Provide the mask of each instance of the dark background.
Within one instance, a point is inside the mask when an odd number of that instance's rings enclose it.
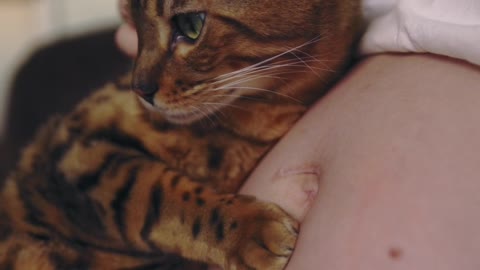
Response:
[[[28,59],[19,69],[16,73],[12,84],[9,88],[10,96],[8,103],[7,116],[4,139],[0,143],[0,184],[18,161],[21,150],[32,138],[39,126],[47,120],[50,115],[67,113],[79,101],[97,88],[127,71],[131,65],[131,60],[124,56],[114,44],[115,29],[107,29],[101,31],[59,41],[35,50]]]

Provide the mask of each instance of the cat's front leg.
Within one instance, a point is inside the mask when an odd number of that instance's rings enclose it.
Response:
[[[298,232],[298,226],[297,222],[290,218],[285,212],[275,205],[261,202],[253,198],[241,196],[237,196],[232,200],[226,200],[226,207],[220,207],[220,216],[224,215],[224,219],[220,219],[216,224],[212,221],[217,214],[215,209],[213,210],[210,222],[215,235],[214,240],[212,236],[209,237],[218,243],[224,241],[223,246],[226,253],[226,260],[223,265],[224,269],[233,270],[255,269],[278,270],[284,269],[293,251]],[[228,235],[222,234],[222,228],[226,231]]]
[[[162,184],[152,191],[149,197],[150,205],[140,234],[143,240],[152,249],[177,253],[186,258],[217,265],[229,270],[245,270],[249,269],[280,270],[285,267],[293,250],[297,236],[298,228],[298,223],[277,206],[259,201],[254,198],[240,195],[228,195],[216,194],[213,190],[198,183],[191,181],[186,177],[182,177],[172,174],[169,180],[163,179]]]

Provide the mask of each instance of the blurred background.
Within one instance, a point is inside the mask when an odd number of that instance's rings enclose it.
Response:
[[[72,36],[116,25],[120,20],[118,14],[116,0],[6,0],[0,0],[0,75],[0,124],[0,134],[3,130],[5,121],[5,112],[8,93],[7,89],[14,71],[18,66],[35,48],[48,42],[68,36]]]
[[[113,42],[114,32],[120,21],[116,0],[0,0],[0,178],[5,168],[10,169],[12,163],[16,160],[19,147],[31,139],[39,124],[45,122],[49,115],[67,111],[83,97],[97,87],[128,69],[130,62],[118,51]]]

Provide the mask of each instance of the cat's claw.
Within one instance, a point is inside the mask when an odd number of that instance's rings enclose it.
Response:
[[[262,203],[254,203],[259,209],[253,211],[252,215],[246,218],[246,221],[240,229],[242,236],[239,240],[238,245],[232,253],[230,258],[229,265],[225,270],[250,270],[254,269],[263,270],[283,270],[287,264],[294,249],[298,234],[299,224],[281,209],[274,205]]]

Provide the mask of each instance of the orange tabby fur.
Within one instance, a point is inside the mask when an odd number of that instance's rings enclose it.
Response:
[[[116,84],[109,84],[80,104],[67,116],[50,121],[25,151],[17,169],[1,188],[0,207],[0,269],[184,269],[188,267],[186,261],[170,259],[172,253],[191,260],[222,266],[230,270],[259,269],[279,270],[284,268],[293,249],[299,225],[278,207],[249,197],[234,194],[260,159],[291,126],[342,70],[348,58],[357,30],[358,4],[355,0],[241,1],[217,0],[130,0],[132,14],[138,30],[140,49],[133,73]],[[206,12],[206,20],[200,36],[196,41],[172,43],[175,32],[172,20],[177,14]],[[133,81],[133,87],[142,93],[155,87],[154,94],[141,101],[121,86],[124,81]]]

